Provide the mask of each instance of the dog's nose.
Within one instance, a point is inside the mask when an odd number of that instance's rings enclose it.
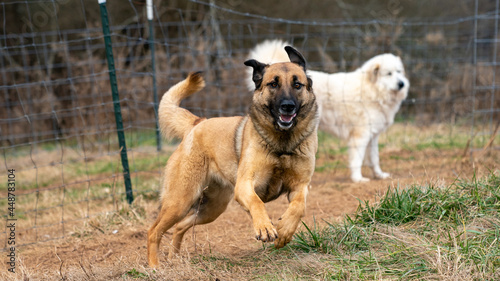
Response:
[[[398,84],[399,91],[400,90],[405,86],[405,85],[403,81],[399,81]]]
[[[295,102],[291,100],[283,100],[280,105],[280,111],[283,113],[294,113],[296,109],[296,107]]]

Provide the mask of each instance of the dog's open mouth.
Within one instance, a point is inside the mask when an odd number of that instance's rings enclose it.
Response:
[[[293,124],[293,120],[296,116],[296,113],[295,113],[291,115],[281,114],[279,116],[279,120],[278,125],[283,129],[289,129]]]

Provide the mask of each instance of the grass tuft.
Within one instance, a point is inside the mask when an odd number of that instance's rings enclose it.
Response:
[[[328,276],[349,276],[349,279],[449,279],[472,280],[500,280],[500,201],[500,177],[492,172],[487,178],[479,179],[474,176],[470,181],[458,180],[446,188],[435,185],[422,186],[414,185],[407,188],[398,187],[387,191],[378,203],[361,202],[354,217],[346,217],[342,223],[328,223],[324,228],[318,228],[315,223],[312,228],[304,224],[305,230],[297,233],[291,248],[306,253],[314,252],[326,255],[330,260],[334,260],[341,268],[334,266],[328,268]]]
[[[138,269],[133,268],[133,269],[126,272],[126,276],[138,279],[148,278],[148,275],[137,270]]]

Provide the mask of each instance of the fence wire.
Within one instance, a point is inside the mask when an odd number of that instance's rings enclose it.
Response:
[[[497,132],[500,110],[497,54],[499,5],[497,0],[494,8],[484,11],[485,1],[475,1],[475,10],[465,17],[440,19],[401,19],[373,18],[362,20],[293,20],[267,17],[229,9],[215,4],[196,0],[190,2],[206,8],[204,12],[154,6],[155,62],[159,96],[191,71],[203,71],[208,86],[204,92],[188,99],[182,104],[196,114],[208,117],[245,115],[252,95],[245,87],[246,72],[243,64],[251,48],[266,39],[282,39],[296,46],[307,59],[311,69],[329,72],[352,71],[374,55],[390,52],[402,57],[411,84],[410,92],[397,115],[397,123],[418,128],[438,123],[447,125],[445,133],[451,141],[461,134],[467,135],[471,151],[484,147]],[[124,197],[123,181],[102,32],[97,12],[97,1],[12,1],[0,2],[0,76],[0,143],[3,171],[15,168],[17,180],[16,196],[19,245],[26,245],[78,234],[78,226],[91,218],[117,211]],[[128,1],[128,5],[119,9],[129,17],[118,22],[119,12],[111,13],[111,31],[124,125],[130,161],[134,193],[143,196],[157,196],[160,173],[174,144],[167,145],[160,153],[156,151],[156,134],[148,24],[142,2]],[[6,171],[0,177],[0,214],[5,218],[8,204]],[[400,146],[415,147],[421,139],[408,136],[398,141]],[[71,19],[61,17],[61,11],[67,11],[69,5],[72,12]],[[0,236],[7,248],[7,231],[2,231]],[[427,135],[432,142],[435,136]],[[491,149],[498,151],[494,143]]]

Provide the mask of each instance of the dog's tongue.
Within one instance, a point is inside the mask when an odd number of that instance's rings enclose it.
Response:
[[[291,115],[281,115],[281,117],[282,121],[287,122],[289,122],[297,115],[295,114]]]

